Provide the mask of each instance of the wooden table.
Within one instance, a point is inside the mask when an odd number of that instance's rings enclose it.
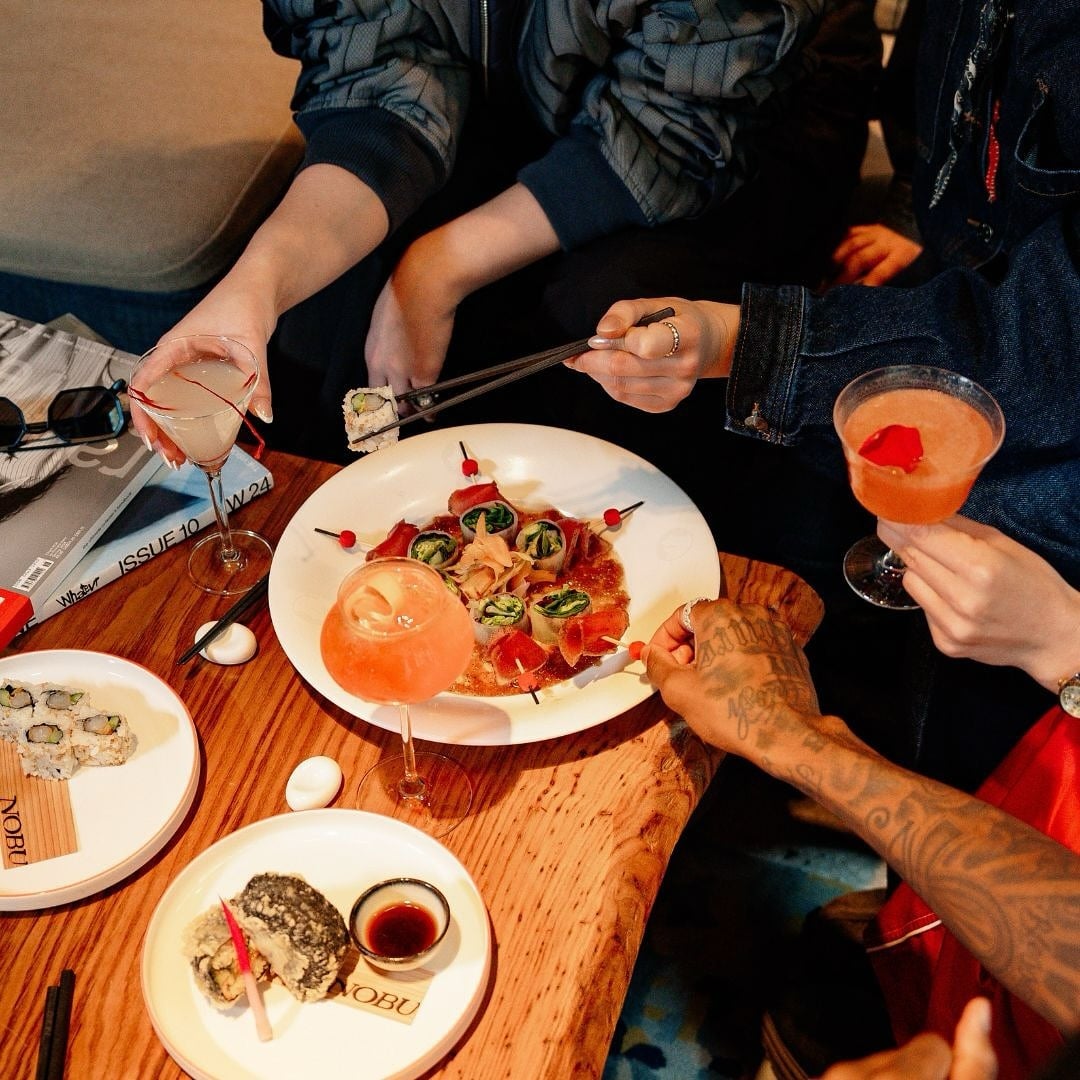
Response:
[[[649,914],[675,844],[722,757],[705,746],[654,696],[620,717],[578,734],[515,747],[455,747],[453,752],[478,782],[474,813],[443,841],[475,879],[491,915],[494,961],[488,995],[471,1027],[453,1052],[431,1075],[468,1078],[600,1076]],[[226,669],[199,659],[178,668],[174,659],[198,626],[229,606],[177,586],[183,580],[187,545],[172,549],[16,640],[16,651],[80,647],[128,657],[164,678],[182,697],[196,723],[205,754],[202,782],[188,817],[166,848],[131,878],[85,901],[37,912],[0,915],[0,1026],[0,1077],[33,1077],[45,990],[66,965],[78,972],[67,1065],[72,1078],[182,1076],[155,1036],[143,1004],[138,976],[142,936],[166,885],[201,851],[238,827],[286,810],[284,784],[295,763],[312,754],[329,754],[342,765],[346,782],[334,805],[349,806],[359,778],[377,759],[394,749],[397,736],[346,715],[302,683],[277,643],[265,604],[246,620],[261,642],[257,658],[245,665]],[[821,601],[797,577],[776,567],[722,555],[729,596],[765,600],[781,611],[804,640],[821,620]],[[300,504],[337,467],[270,453],[275,488],[237,513],[237,522],[277,539]],[[256,718],[260,737],[241,736]]]

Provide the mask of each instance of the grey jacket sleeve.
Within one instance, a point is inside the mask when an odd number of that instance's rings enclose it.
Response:
[[[747,135],[776,119],[781,93],[804,73],[800,50],[811,35],[823,10],[824,0],[778,0],[754,4],[731,0],[701,5],[669,0],[648,3],[582,5],[574,0],[553,0],[532,6],[523,69],[528,91],[557,140],[547,155],[523,170],[519,178],[540,200],[564,248],[572,248],[626,224],[656,225],[697,215],[738,189],[752,169]],[[582,199],[581,191],[596,191],[598,199]]]

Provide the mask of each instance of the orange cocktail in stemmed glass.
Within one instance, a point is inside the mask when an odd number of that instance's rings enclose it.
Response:
[[[834,425],[842,441],[853,493],[862,505],[880,518],[904,524],[926,524],[940,522],[960,509],[982,468],[1002,444],[1005,427],[1002,411],[990,393],[969,378],[941,368],[913,365],[899,365],[873,370],[855,378],[840,393],[834,407]],[[919,607],[903,588],[903,561],[874,535],[858,541],[845,555],[843,574],[855,592],[878,606],[900,611]]]
[[[465,817],[472,803],[472,784],[462,768],[445,754],[414,751],[409,707],[447,689],[465,671],[475,642],[472,621],[465,607],[436,570],[416,559],[394,557],[375,559],[351,571],[340,585],[336,601],[324,621],[320,642],[322,657],[328,672],[343,689],[373,703],[398,705],[403,754],[382,760],[367,773],[359,786],[357,804],[360,808],[399,817],[437,836],[447,833]]]

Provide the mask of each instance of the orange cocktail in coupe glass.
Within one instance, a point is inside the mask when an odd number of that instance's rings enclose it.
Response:
[[[245,592],[269,572],[273,552],[269,543],[255,531],[231,529],[221,487],[221,471],[230,454],[260,375],[256,356],[242,343],[223,336],[201,334],[178,337],[161,343],[145,353],[133,371],[128,396],[206,476],[218,529],[193,545],[188,564],[189,576],[200,589],[218,595],[233,595]]]
[[[834,424],[843,445],[852,490],[860,503],[877,517],[903,524],[928,524],[942,521],[960,509],[983,466],[999,448],[1004,436],[1004,417],[994,397],[969,378],[941,368],[912,365],[899,365],[870,371],[853,379],[840,393],[834,407]],[[880,607],[903,611],[919,607],[903,589],[903,561],[874,535],[858,541],[845,555],[844,576],[856,593]]]
[[[357,807],[398,817],[436,836],[446,834],[464,818],[472,803],[472,785],[461,766],[443,754],[414,751],[409,707],[446,690],[464,672],[473,651],[474,633],[468,611],[437,571],[416,559],[393,557],[370,561],[350,572],[341,583],[335,604],[325,618],[320,639],[321,654],[328,672],[343,689],[372,703],[398,705],[403,754],[382,760],[365,775],[358,790]]]

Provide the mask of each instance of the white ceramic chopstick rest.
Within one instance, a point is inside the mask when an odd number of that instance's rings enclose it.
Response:
[[[341,768],[334,759],[324,756],[316,756],[301,761],[294,769],[287,782],[285,796],[290,809],[297,811],[322,808],[328,805],[337,794],[341,787],[343,776]]]
[[[200,655],[212,662],[224,665],[234,665],[243,663],[251,659],[257,651],[257,641],[253,632],[242,623],[232,623],[200,651]],[[195,635],[196,641],[215,626],[215,622],[207,622],[200,626]]]

